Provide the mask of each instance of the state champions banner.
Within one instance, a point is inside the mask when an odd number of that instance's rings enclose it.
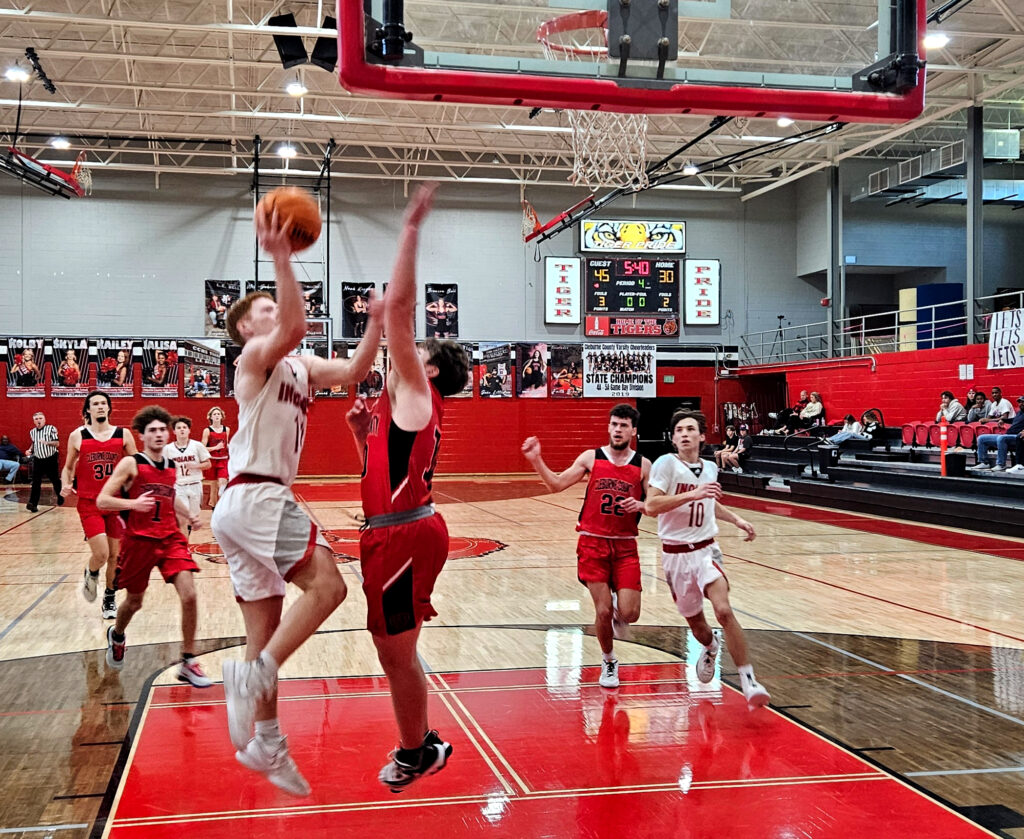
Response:
[[[988,369],[1010,369],[1024,367],[1024,309],[994,312],[991,317],[989,339]]]
[[[583,347],[584,397],[637,398],[652,398],[656,396],[656,344],[597,344],[585,343]]]

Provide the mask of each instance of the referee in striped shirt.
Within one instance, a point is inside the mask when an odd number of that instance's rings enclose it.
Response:
[[[63,505],[64,499],[61,495],[62,484],[60,476],[59,459],[59,435],[55,426],[46,423],[45,415],[41,412],[36,412],[33,417],[34,427],[30,430],[31,444],[29,452],[33,457],[32,483],[29,501],[26,510],[33,513],[38,512],[37,505],[39,500],[43,478],[47,477],[52,484],[58,505]]]

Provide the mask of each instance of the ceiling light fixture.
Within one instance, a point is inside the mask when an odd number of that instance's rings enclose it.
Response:
[[[794,119],[784,116],[780,116],[777,120],[777,125],[783,128],[788,127],[794,124]]]
[[[69,140],[63,137],[53,137],[49,144],[55,149],[60,150],[66,150],[70,148],[71,144]]]
[[[682,168],[682,173],[687,176],[692,176],[698,174],[700,170],[698,166],[692,163],[688,163]]]
[[[28,81],[31,75],[23,68],[19,65],[15,64],[6,70],[5,74],[5,78],[10,81],[18,83],[23,83]]]
[[[283,143],[277,147],[277,154],[281,157],[287,159],[292,159],[296,157],[298,153],[295,147],[287,143]]]
[[[297,78],[286,85],[286,91],[291,97],[300,98],[309,92],[307,88],[300,79]]]
[[[950,40],[949,36],[940,32],[932,32],[925,35],[923,40],[923,44],[926,49],[940,49],[946,46]]]

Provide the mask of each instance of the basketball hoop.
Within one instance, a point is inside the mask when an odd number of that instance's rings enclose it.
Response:
[[[649,181],[645,170],[648,115],[586,110],[567,110],[572,131],[574,163],[572,183],[586,186],[592,191],[605,187],[628,187],[638,190],[647,188]],[[543,46],[546,58],[551,61],[603,62],[608,58],[607,35],[607,12],[603,10],[590,10],[560,16],[542,24],[537,30],[537,38]],[[528,234],[524,222],[524,236]]]
[[[86,156],[86,152],[82,150],[79,154],[71,171],[71,175],[78,183],[86,195],[92,195],[93,179],[90,170],[83,167],[83,163]]]
[[[525,197],[521,200],[523,211],[522,231],[524,239],[543,227],[536,212],[531,203]]]

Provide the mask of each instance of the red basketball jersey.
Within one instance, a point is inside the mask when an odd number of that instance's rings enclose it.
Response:
[[[431,385],[432,407],[431,418],[425,428],[417,432],[404,431],[394,424],[386,385],[373,410],[364,453],[364,467],[361,483],[361,491],[364,513],[367,517],[406,511],[431,503],[431,484],[441,440],[442,397]]]
[[[631,514],[622,511],[620,504],[627,497],[643,499],[642,455],[637,451],[625,466],[617,466],[610,461],[601,447],[595,450],[595,459],[576,529],[584,533],[609,538],[633,538],[637,536],[641,513]]]
[[[100,441],[93,436],[86,426],[80,428],[82,438],[76,467],[75,484],[79,497],[89,499],[97,498],[105,483],[124,454],[124,428],[115,426],[113,435],[107,441]]]
[[[138,453],[134,455],[138,473],[129,490],[123,493],[126,498],[135,499],[148,492],[155,501],[155,506],[149,512],[125,511],[124,517],[127,533],[132,536],[150,539],[163,539],[175,533],[178,529],[174,508],[176,471],[174,463],[166,458],[156,463],[142,453]]]
[[[215,431],[210,425],[207,430],[209,431],[207,448],[210,449],[220,443],[224,443],[224,448],[209,452],[212,459],[226,459],[228,455],[227,443],[230,430],[227,426],[223,426],[221,431]]]

